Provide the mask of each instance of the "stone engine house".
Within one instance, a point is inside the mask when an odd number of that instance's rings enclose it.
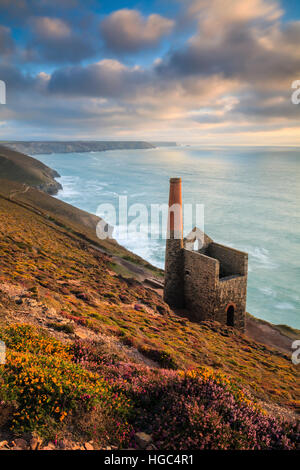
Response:
[[[244,331],[245,325],[248,261],[248,254],[216,243],[208,236],[196,228],[184,239],[183,236],[181,178],[170,178],[170,185],[168,228],[168,233],[166,245],[165,271],[164,299],[171,307],[180,308],[186,308],[189,312],[189,316],[193,321],[214,320]]]

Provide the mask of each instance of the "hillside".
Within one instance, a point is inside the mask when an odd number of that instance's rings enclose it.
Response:
[[[214,322],[195,323],[189,320],[185,311],[173,312],[162,299],[161,290],[162,272],[128,251],[113,240],[101,241],[96,238],[96,228],[99,218],[66,204],[27,184],[0,179],[0,338],[7,346],[7,363],[0,366],[0,447],[21,448],[35,441],[47,449],[114,448],[142,447],[162,449],[295,449],[299,444],[299,368],[292,364],[290,357],[290,343],[300,333],[285,326],[274,326],[250,316],[247,320],[247,335]],[[139,432],[147,433],[147,443],[143,441]],[[22,158],[19,153],[18,160],[22,169]]]
[[[156,144],[140,141],[13,141],[2,142],[2,144],[11,149],[31,155],[55,153],[68,153],[73,152],[78,153],[113,150],[138,149],[147,149],[154,148]]]
[[[37,160],[19,152],[9,149],[4,146],[0,145],[0,177],[6,179],[41,189],[50,194],[56,194],[59,189],[61,189],[61,185],[53,178],[60,176],[58,173]]]
[[[299,405],[299,369],[292,365],[290,357],[277,350],[258,343],[230,328],[207,322],[196,324],[170,310],[156,291],[126,274],[120,275],[120,258],[113,253],[121,248],[112,244],[112,253],[100,251],[95,241],[79,229],[81,223],[66,211],[63,215],[58,201],[33,189],[16,194],[17,184],[2,181],[0,187],[0,239],[1,261],[0,288],[0,334],[8,348],[7,364],[2,366],[0,383],[2,432],[15,435],[35,430],[47,441],[68,436],[69,441],[79,443],[92,439],[96,448],[114,445],[121,448],[134,444],[137,431],[144,431],[152,436],[154,447],[163,448],[294,448],[298,439],[293,416]],[[7,197],[13,191],[21,200]],[[209,430],[219,425],[219,435]],[[281,417],[288,421],[282,425]]]

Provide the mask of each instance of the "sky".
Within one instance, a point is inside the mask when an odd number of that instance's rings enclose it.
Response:
[[[300,146],[300,105],[291,103],[292,83],[300,78],[300,4],[299,0],[110,0],[0,0],[0,79],[6,83],[7,95],[5,105],[0,104],[0,140],[63,140],[67,139],[122,140],[161,140],[208,145],[269,145]]]

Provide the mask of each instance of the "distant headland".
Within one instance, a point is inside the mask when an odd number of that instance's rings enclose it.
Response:
[[[1,144],[13,150],[32,155],[58,153],[73,153],[96,152],[111,150],[142,149],[151,149],[164,146],[176,146],[176,142],[154,142],[152,143],[144,141],[2,141]]]

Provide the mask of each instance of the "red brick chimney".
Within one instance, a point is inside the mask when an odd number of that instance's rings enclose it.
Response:
[[[184,306],[183,264],[183,229],[182,206],[182,197],[181,178],[170,178],[170,184],[169,201],[168,222],[165,261],[165,274],[164,295],[164,299],[170,306],[180,308]]]
[[[182,239],[183,235],[182,205],[182,191],[181,178],[170,178],[169,204],[168,227],[168,234],[170,238]]]

